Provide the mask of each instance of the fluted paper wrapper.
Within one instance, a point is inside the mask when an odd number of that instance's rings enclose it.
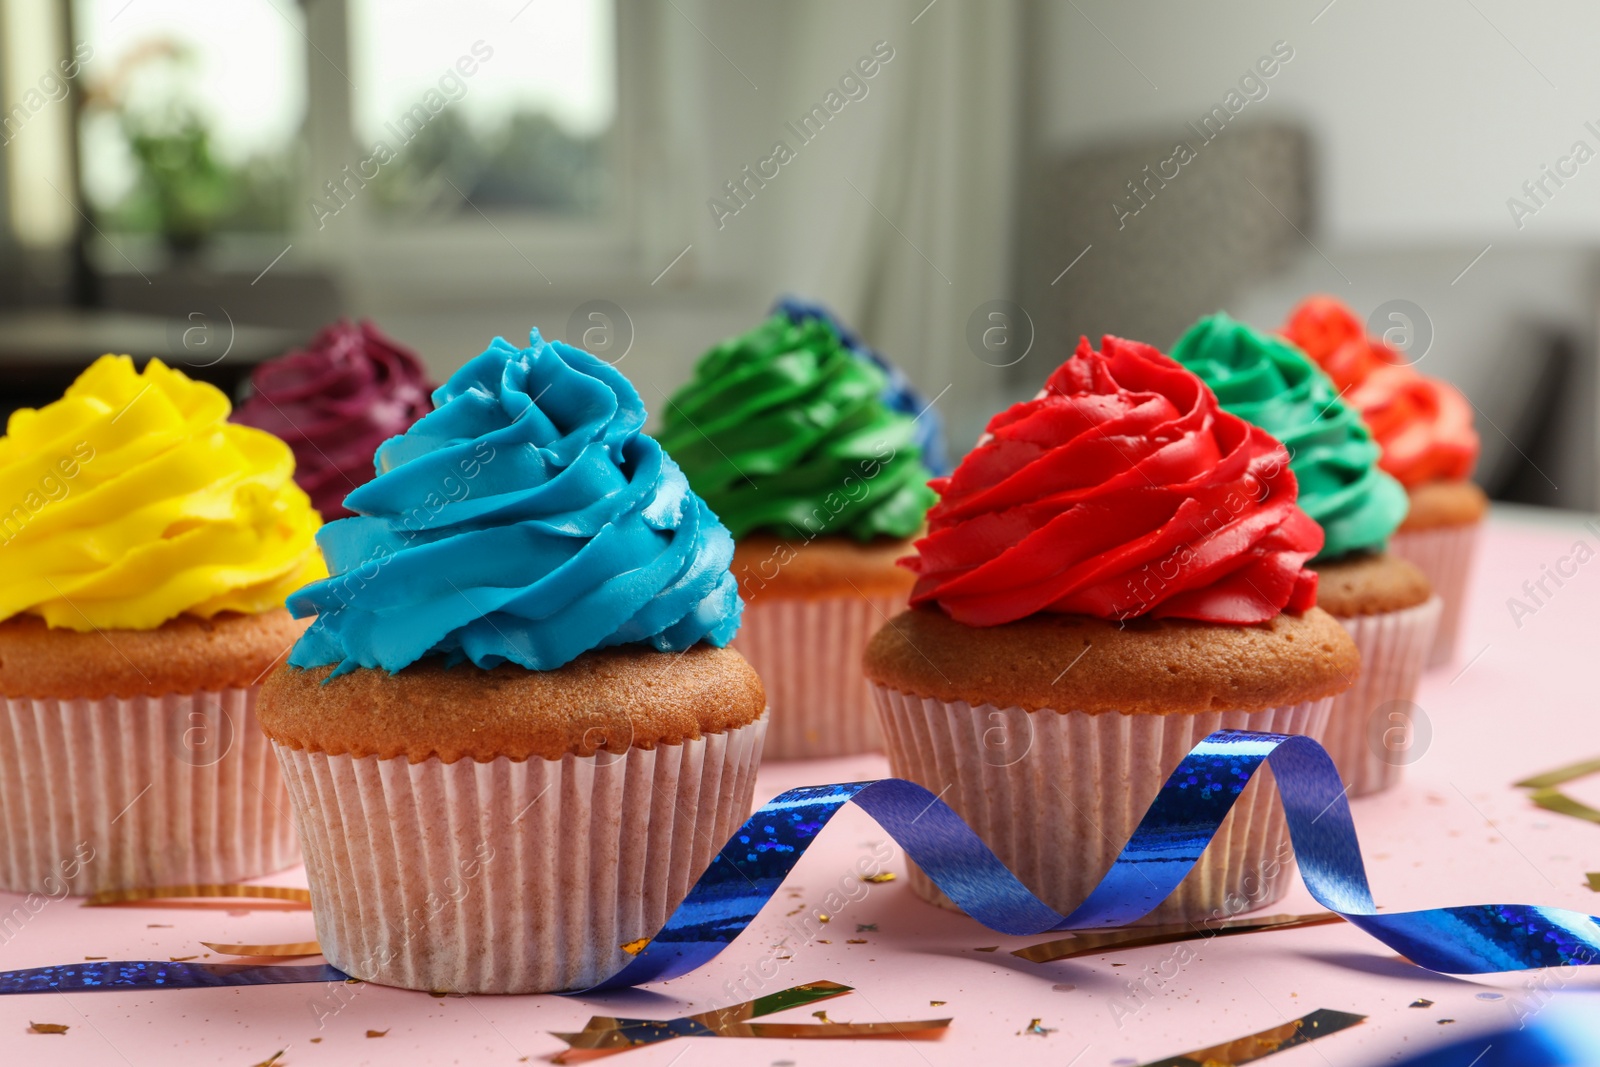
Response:
[[[550,760],[458,761],[352,758],[277,746],[303,845],[318,937],[327,961],[355,977],[391,986],[463,993],[535,993],[585,988],[613,974],[632,958],[622,946],[654,935],[749,812],[766,724],[766,720],[678,745]]]
[[[907,606],[905,596],[864,596],[853,592],[846,596],[810,599],[755,596],[747,605],[733,647],[742,653],[760,677],[767,692],[771,720],[764,755],[767,760],[835,757],[880,750],[882,742],[868,681],[861,668],[862,655],[872,634]]]
[[[1350,689],[1334,698],[1324,743],[1352,797],[1369,794],[1395,786],[1414,754],[1410,747],[1413,699],[1431,650],[1442,606],[1437,594],[1417,607],[1382,614],[1335,618],[1352,637],[1360,654],[1361,672]]]
[[[1426,666],[1430,668],[1446,665],[1454,660],[1458,652],[1459,635],[1471,569],[1482,525],[1481,521],[1469,524],[1408,531],[1402,530],[1392,535],[1388,548],[1389,553],[1415,564],[1428,578],[1436,595],[1442,599],[1442,609],[1436,633]]]
[[[190,694],[94,700],[5,698],[0,730],[0,890],[81,895],[109,890],[163,885],[235,882],[294,866],[300,858],[284,784],[270,746],[257,725],[254,709],[259,686]]]
[[[1036,711],[936,700],[874,685],[893,774],[918,782],[950,804],[1030,890],[1057,911],[1067,914],[1080,904],[1108,871],[1164,783],[1196,743],[1217,729],[1235,729],[1300,734],[1322,739],[1332,698],[1254,712],[1215,712],[1170,715]],[[1264,767],[1245,789],[1190,875],[1142,923],[1187,922],[1237,913],[1271,904],[1287,892],[1293,868],[1293,852],[1275,784]],[[909,883],[920,897],[950,909],[956,906],[913,864]]]

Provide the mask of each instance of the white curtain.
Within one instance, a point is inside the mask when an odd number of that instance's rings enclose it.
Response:
[[[947,415],[956,456],[968,448],[1003,396],[1002,372],[969,350],[967,320],[981,304],[1010,295],[1012,213],[1022,96],[1020,0],[905,0],[755,4],[730,0],[675,0],[653,14],[662,63],[648,74],[656,86],[638,157],[650,190],[643,208],[651,247],[646,257],[665,261],[689,243],[694,250],[679,283],[730,287],[755,315],[783,291],[823,300],[907,372]],[[808,143],[795,134],[800,118],[828,102],[846,101]],[[744,177],[743,167],[771,176],[774,145],[781,140],[793,154],[762,187]],[[723,183],[742,179],[745,203],[730,195]],[[879,58],[877,72],[862,78],[857,63]],[[689,222],[680,221],[686,201],[695,205]],[[713,197],[736,215],[712,209]]]

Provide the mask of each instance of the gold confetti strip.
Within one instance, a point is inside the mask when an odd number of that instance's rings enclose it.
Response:
[[[228,884],[193,884],[142,888],[110,890],[94,894],[85,902],[85,906],[102,906],[158,899],[208,898],[215,897],[245,897],[284,900],[310,905],[311,897],[308,889],[295,887]]]
[[[49,1023],[30,1022],[29,1032],[44,1035],[65,1035],[69,1029],[68,1025]]]
[[[860,938],[852,938],[846,940],[846,944],[867,944],[869,940]]]
[[[199,958],[198,954],[188,956],[179,956],[169,957],[169,962],[187,962]]]
[[[1518,781],[1514,785],[1532,790],[1529,799],[1536,805],[1550,811],[1591,822],[1600,823],[1600,811],[1568,796],[1559,789],[1561,785],[1600,772],[1600,758],[1584,761]]]
[[[255,1067],[282,1067],[282,1058],[285,1054],[286,1050],[278,1050],[266,1059],[252,1066]]]
[[[875,874],[864,876],[860,878],[861,881],[874,884],[881,884],[891,882],[897,878],[894,872],[881,872]]]
[[[1282,914],[1257,918],[1227,920],[1203,924],[1183,923],[1080,932],[1074,936],[1045,942],[1014,951],[1012,955],[1036,963],[1045,963],[1113,950],[1279,929],[1318,925],[1343,921],[1333,912],[1315,912],[1306,914]]]
[[[651,938],[646,937],[625,943],[620,946],[621,950],[631,956],[637,956],[647,947],[650,942]]]
[[[381,1038],[387,1035],[393,1027],[382,1030],[378,1030],[370,1029],[366,1030],[366,1037],[370,1039]]]
[[[671,1020],[650,1020],[593,1016],[581,1032],[553,1034],[571,1046],[552,1059],[556,1063],[569,1063],[613,1054],[682,1037],[853,1038],[900,1038],[916,1040],[938,1039],[952,1020],[948,1019],[877,1023],[840,1023],[828,1019],[825,1012],[814,1012],[820,1023],[771,1023],[749,1022],[753,1018],[848,994],[853,988],[828,980],[793,987],[724,1008]]]
[[[268,944],[236,944],[205,942],[200,944],[217,952],[229,955],[286,957],[316,955],[321,953],[320,943],[314,940],[305,942]]]
[[[1042,1026],[1042,1020],[1039,1018],[1033,1018],[1023,1030],[1018,1031],[1018,1035],[1035,1035],[1045,1037],[1052,1033],[1056,1032],[1058,1028],[1049,1028]]]
[[[1140,1067],[1233,1067],[1258,1060],[1354,1026],[1365,1020],[1367,1016],[1326,1009],[1319,1009],[1298,1019],[1218,1045],[1187,1052],[1163,1059],[1145,1063]]]
[[[1434,1001],[1426,998],[1417,998],[1407,1006],[1413,1008],[1427,1008],[1433,1006]]]
[[[1600,872],[1588,872],[1586,875],[1588,888],[1593,891],[1600,892]]]

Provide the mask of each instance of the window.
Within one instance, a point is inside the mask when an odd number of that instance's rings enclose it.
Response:
[[[424,0],[350,0],[350,27],[354,138],[384,161],[374,182],[374,210],[389,217],[439,217],[479,209],[521,209],[560,215],[592,215],[608,201],[606,144],[616,113],[615,26],[612,0],[458,0],[446,6]]]
[[[159,234],[176,248],[192,247],[222,230],[280,230],[286,227],[300,159],[296,147],[306,112],[305,21],[299,5],[271,0],[74,0],[73,13],[76,38],[93,51],[84,65],[84,110],[79,132],[82,190],[105,229]]]

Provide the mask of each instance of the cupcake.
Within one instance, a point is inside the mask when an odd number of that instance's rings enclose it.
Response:
[[[873,750],[881,744],[858,657],[872,631],[905,606],[913,577],[895,565],[920,529],[933,498],[923,457],[927,440],[920,419],[893,404],[890,380],[824,315],[799,311],[789,306],[743,336],[722,342],[701,358],[692,380],[671,397],[663,416],[662,445],[681,463],[690,483],[727,525],[736,541],[733,568],[747,607],[736,645],[762,676],[773,712],[766,756],[779,759],[836,756]]]
[[[346,498],[355,516],[328,524],[318,536],[334,575],[292,595],[289,607],[316,620],[264,687],[260,721],[281,762],[305,856],[319,941],[329,962],[357,978],[409,988],[474,993],[544,992],[588,987],[618,970],[660,926],[748,813],[765,725],[762,683],[728,642],[741,617],[731,538],[656,441],[640,432],[647,415],[633,386],[603,360],[534,332],[526,349],[498,339],[434,393],[435,410],[377,450],[377,475]]]
[[[1097,352],[1085,338],[1038,396],[994,416],[983,441],[934,487],[941,496],[907,565],[917,576],[910,609],[874,634],[865,656],[894,773],[919,782],[951,804],[1027,887],[1058,912],[1071,912],[1104,876],[1166,779],[1195,744],[1217,729],[1261,730],[1323,738],[1331,705],[1359,670],[1355,646],[1339,623],[1315,605],[1318,577],[1303,565],[1323,547],[1322,531],[1296,504],[1297,485],[1282,443],[1223,410],[1199,379],[1149,346],[1107,336]],[[1274,784],[1261,777],[1248,783],[1194,870],[1143,922],[1194,921],[1269,903],[1285,893],[1294,856]],[[911,885],[925,899],[951,906],[920,870]]]
[[[1318,363],[1365,420],[1382,450],[1380,465],[1407,489],[1409,512],[1390,542],[1390,553],[1420,566],[1444,604],[1428,666],[1450,663],[1456,653],[1469,573],[1489,501],[1483,491],[1469,480],[1480,450],[1469,401],[1449,383],[1422,375],[1404,361],[1404,355],[1379,339],[1367,338],[1364,326],[1349,307],[1330,297],[1316,296],[1304,300],[1291,314],[1283,333]]]
[[[283,780],[254,719],[258,684],[303,629],[283,607],[288,592],[326,573],[312,538],[319,519],[294,481],[290,448],[271,434],[226,422],[230,405],[224,393],[153,360],[139,373],[128,356],[97,359],[52,405],[14,412],[0,441],[0,500],[15,502],[0,520],[0,806],[0,890],[57,896],[154,885],[233,882],[292,866],[298,859]]]
[[[1282,339],[1264,335],[1220,313],[1200,320],[1176,343],[1171,356],[1202,379],[1225,410],[1269,432],[1285,444],[1299,489],[1298,506],[1324,529],[1324,547],[1309,563],[1319,576],[1317,605],[1335,617],[1353,637],[1360,654],[1361,676],[1349,690],[1335,698],[1324,742],[1352,796],[1371,793],[1395,784],[1409,757],[1410,707],[1432,643],[1441,604],[1420,568],[1383,550],[1408,508],[1407,494],[1400,484],[1377,466],[1381,451],[1357,413],[1341,399],[1327,376],[1302,353]]]
[[[289,443],[295,454],[297,481],[326,521],[352,514],[342,504],[349,491],[373,478],[373,454],[380,443],[403,432],[430,409],[430,385],[419,357],[383,334],[370,320],[355,324],[343,319],[321,330],[308,346],[259,365],[252,374],[253,393],[234,413],[233,421],[269,431]]]

